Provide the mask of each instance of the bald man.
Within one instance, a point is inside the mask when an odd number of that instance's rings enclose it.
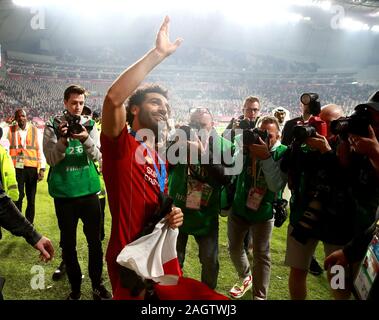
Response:
[[[319,116],[322,120],[326,122],[327,126],[327,139],[329,140],[332,136],[331,132],[330,131],[330,123],[333,121],[345,116],[345,114],[341,106],[334,104],[330,104],[323,106],[319,115]]]
[[[308,173],[308,181],[312,180],[316,186],[316,190],[321,191],[324,186],[331,189],[330,194],[338,193],[339,196],[329,198],[324,196],[323,197],[321,209],[325,216],[319,226],[323,230],[322,239],[318,239],[315,235],[311,236],[304,244],[292,233],[301,217],[295,214],[306,212],[307,208],[301,208],[300,202],[295,199],[298,203],[292,205],[290,221],[287,238],[286,263],[290,267],[289,286],[290,295],[292,299],[299,300],[305,299],[307,294],[307,288],[306,283],[309,265],[319,240],[323,241],[325,257],[335,250],[341,249],[350,239],[352,232],[352,216],[347,208],[342,220],[339,214],[344,210],[336,208],[336,202],[341,209],[348,202],[345,188],[343,186],[344,177],[335,155],[335,151],[339,141],[339,136],[333,136],[330,132],[330,122],[344,116],[343,110],[341,106],[333,104],[328,104],[322,108],[319,116],[327,125],[327,138],[317,133],[316,136],[308,138],[305,142],[310,148],[311,158],[317,159],[310,163],[308,158],[303,162],[307,163],[307,167],[297,172],[307,172],[307,168],[313,168]],[[303,198],[308,194],[310,194],[315,186],[308,185],[307,190],[303,190],[297,186],[293,187],[292,193],[299,192],[298,199]],[[349,298],[350,294],[349,290],[335,290],[332,287],[332,294],[337,299],[345,299]],[[332,277],[329,269],[328,271],[328,279]],[[344,200],[342,204],[338,202],[342,197]]]

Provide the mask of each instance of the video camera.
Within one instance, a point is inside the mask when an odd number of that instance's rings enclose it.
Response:
[[[331,122],[330,127],[331,132],[335,135],[340,135],[341,137],[346,139],[348,134],[355,134],[364,137],[368,137],[369,133],[368,128],[372,121],[370,113],[367,106],[365,106],[356,109],[349,117],[342,117],[338,119]]]
[[[317,93],[305,93],[301,95],[300,101],[305,105],[307,105],[312,116],[309,119],[306,123],[296,125],[293,131],[294,141],[300,144],[304,143],[307,138],[316,136],[316,132],[321,135],[327,137],[327,125],[319,116],[321,109],[321,105],[318,99],[319,97]]]

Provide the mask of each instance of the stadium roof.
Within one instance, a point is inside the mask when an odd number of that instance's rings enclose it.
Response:
[[[297,2],[308,1],[320,6],[295,6],[293,11],[305,18],[290,32],[283,31],[280,26],[276,28],[271,25],[253,27],[246,24],[255,20],[259,16],[253,6],[239,19],[232,21],[221,20],[218,16],[206,15],[200,8],[195,12],[180,12],[173,17],[174,31],[185,39],[185,44],[235,49],[258,50],[265,47],[260,53],[266,54],[265,50],[269,50],[271,54],[285,53],[290,55],[318,57],[317,63],[323,60],[329,51],[336,51],[337,60],[342,55],[359,57],[359,51],[371,52],[365,62],[379,64],[379,59],[375,53],[379,50],[379,0],[292,0]],[[104,13],[91,16],[91,5],[85,10],[80,10],[75,6],[59,7],[61,9],[47,8],[45,17],[39,17],[33,9],[14,5],[12,0],[0,0],[0,43],[4,48],[12,50],[25,50],[37,53],[43,49],[47,52],[67,46],[104,45],[113,45],[127,42],[134,45],[139,40],[151,45],[155,35],[152,31],[161,21],[163,15],[160,11],[155,16],[141,11],[140,15],[134,15],[127,9],[117,15],[126,14],[123,18],[111,18]],[[344,16],[359,21],[358,28],[368,29],[364,34],[354,34],[350,35],[348,31],[332,30],[333,10],[337,10],[340,5],[344,11]],[[261,4],[266,6],[268,10],[281,1],[293,1],[291,0],[236,0],[232,2],[228,0],[229,3]],[[148,2],[148,0],[133,1],[109,0],[105,3],[139,4]],[[212,0],[191,0],[196,4],[216,3]],[[33,29],[33,23],[43,23],[45,28]],[[77,0],[76,2],[96,3],[101,0]],[[350,28],[354,21],[347,20],[345,25]],[[321,6],[331,8],[328,12],[321,10]],[[369,31],[373,26],[377,26],[377,32]],[[155,6],[162,1],[150,1]],[[61,0],[50,0],[50,4]],[[24,2],[30,4],[30,0]]]

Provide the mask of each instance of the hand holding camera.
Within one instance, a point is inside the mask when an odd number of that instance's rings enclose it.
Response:
[[[72,115],[66,110],[65,110],[62,117],[55,117],[53,125],[55,132],[58,138],[66,145],[68,145],[67,138],[76,139],[83,143],[87,139],[89,135],[89,131],[93,128],[94,122],[89,117],[77,115]]]
[[[313,149],[317,150],[318,151],[322,154],[332,150],[325,136],[323,136],[316,132],[314,136],[310,137],[308,137],[305,141],[306,144]]]
[[[71,133],[71,136],[69,136],[73,139],[76,139],[80,141],[82,143],[88,138],[89,134],[85,127],[84,126],[80,126],[82,127],[82,131],[79,133]]]
[[[359,135],[353,134],[349,134],[349,136],[348,140],[351,146],[354,151],[361,154],[366,155],[370,158],[377,157],[379,153],[379,143],[377,139],[374,131],[371,125],[369,125],[368,128],[368,137],[364,137]]]
[[[59,139],[64,145],[68,146],[67,137],[68,133],[68,126],[66,121],[63,121],[59,123],[57,130],[57,135]]]
[[[254,156],[260,160],[264,160],[268,159],[271,155],[267,144],[263,141],[261,137],[258,137],[258,143],[248,145],[248,149],[252,157]]]

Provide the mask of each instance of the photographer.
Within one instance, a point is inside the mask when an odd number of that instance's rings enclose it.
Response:
[[[284,126],[281,132],[281,143],[287,146],[290,146],[294,139],[294,128],[299,124],[306,123],[313,116],[318,116],[321,110],[321,106],[317,94],[303,94],[300,99],[300,106],[302,114],[301,116],[292,119],[285,122]],[[313,275],[318,276],[322,274],[323,270],[313,255],[309,268],[309,272]],[[307,100],[307,98],[304,100],[301,98],[309,96],[310,99]],[[338,112],[337,110],[334,112]]]
[[[194,133],[194,141],[187,141],[188,147],[198,149],[200,155],[209,154],[209,164],[203,162],[202,159],[189,159],[186,164],[178,164],[170,171],[169,184],[169,194],[174,200],[176,206],[183,208],[184,220],[183,226],[179,230],[179,234],[177,242],[177,248],[178,256],[181,267],[183,267],[188,236],[193,235],[199,247],[199,257],[201,265],[201,281],[213,289],[216,288],[219,269],[218,254],[218,237],[219,225],[218,216],[220,212],[221,198],[221,190],[222,186],[230,182],[232,176],[225,176],[222,164],[213,165],[213,156],[218,156],[222,155],[229,150],[230,154],[233,147],[231,142],[219,136],[213,126],[213,119],[208,109],[204,108],[198,108],[191,110],[189,127],[198,129],[200,136]]]
[[[355,107],[355,111],[351,116],[344,119],[340,119],[332,123],[332,127],[341,138],[341,142],[338,146],[337,153],[341,165],[344,169],[345,174],[349,180],[349,196],[353,198],[354,203],[354,207],[356,211],[354,225],[354,232],[358,233],[367,228],[372,224],[375,219],[375,215],[376,209],[379,203],[379,146],[378,142],[379,132],[379,91],[371,95],[368,101]]]
[[[286,176],[280,171],[280,160],[287,147],[280,144],[279,125],[275,117],[266,116],[260,119],[260,131],[244,131],[243,136],[236,136],[236,141],[243,144],[243,148],[248,150],[243,156],[243,171],[237,177],[236,191],[231,212],[228,218],[228,235],[230,256],[243,284],[236,284],[230,291],[230,295],[235,298],[241,298],[254,282],[253,299],[267,299],[271,265],[270,256],[270,240],[274,224],[273,211],[273,204],[286,182]],[[253,255],[254,265],[252,276],[250,264],[243,246],[244,238],[250,229],[253,239]],[[241,156],[240,149],[236,153],[236,157]]]
[[[64,91],[64,104],[66,109],[63,115],[54,117],[46,125],[43,144],[47,162],[51,166],[48,177],[48,187],[49,193],[54,199],[55,208],[61,236],[62,259],[66,267],[71,289],[68,299],[77,300],[81,298],[81,289],[82,275],[77,256],[76,245],[77,224],[80,218],[83,223],[83,229],[88,245],[88,266],[89,276],[92,282],[93,296],[94,300],[110,299],[111,295],[102,283],[103,255],[100,237],[101,215],[99,200],[97,194],[100,190],[99,175],[93,161],[101,161],[98,132],[94,126],[93,121],[82,116],[86,91],[78,85],[71,85]]]
[[[329,105],[321,110],[320,117],[327,125],[328,139],[318,133],[313,134],[300,143],[293,143],[284,157],[281,168],[289,174],[289,186],[291,190],[291,213],[287,239],[286,262],[291,268],[289,280],[290,295],[292,299],[305,299],[307,291],[306,286],[307,271],[319,239],[323,241],[326,256],[332,252],[341,248],[360,230],[367,228],[373,221],[372,205],[378,206],[378,198],[377,188],[371,179],[361,180],[362,174],[367,177],[367,173],[373,169],[360,161],[358,173],[354,166],[343,167],[336,155],[336,151],[344,144],[343,139],[333,136],[332,121],[342,116],[342,109],[334,105]],[[350,294],[349,290],[333,290],[332,292],[336,299],[347,299]],[[362,207],[362,194],[366,204]],[[328,269],[328,278],[330,274]]]
[[[120,274],[120,266],[116,261],[117,257],[126,245],[138,238],[156,211],[162,207],[162,194],[167,194],[167,171],[166,165],[156,152],[154,143],[141,139],[138,134],[141,130],[153,133],[156,138],[159,133],[159,122],[166,123],[170,109],[167,97],[167,92],[158,85],[150,85],[142,88],[138,87],[151,70],[158,65],[177,49],[181,42],[180,38],[172,44],[168,36],[169,18],[166,17],[157,34],[155,47],[134,64],[125,70],[110,87],[105,98],[102,113],[102,131],[101,136],[103,160],[103,174],[106,186],[112,220],[112,228],[106,257],[109,276],[112,285],[113,299],[143,299],[144,295],[134,296],[130,289],[124,286]],[[183,222],[183,214],[180,208],[172,207],[166,218],[171,228],[178,228]],[[123,104],[128,99],[127,110]],[[125,119],[131,127],[129,132]],[[139,152],[142,147],[143,153]]]
[[[300,100],[301,116],[297,117],[294,118],[287,121],[286,122],[281,132],[281,143],[284,145],[288,146],[292,143],[293,139],[293,130],[296,125],[300,123],[303,123],[309,120],[309,119],[312,115],[309,104],[305,104],[301,101]]]
[[[238,119],[233,118],[228,125],[222,135],[224,138],[234,142],[235,134],[235,129],[251,129],[255,128],[255,127],[260,115],[260,102],[258,97],[252,96],[248,96],[244,101],[242,110],[243,114],[237,118]]]
[[[354,113],[350,117],[337,121],[334,127],[344,139],[339,148],[339,157],[342,164],[345,168],[351,180],[350,194],[354,199],[354,205],[356,212],[354,223],[355,227],[354,232],[354,237],[344,248],[331,253],[325,260],[325,267],[327,268],[337,264],[345,266],[350,266],[353,270],[354,276],[357,276],[356,263],[362,259],[367,251],[367,248],[374,235],[378,236],[378,230],[379,206],[375,213],[375,208],[378,204],[379,200],[379,144],[378,140],[379,134],[379,90],[369,98],[368,102],[357,106]],[[373,300],[379,296],[377,276],[369,292],[368,298]],[[356,291],[360,289],[355,286]],[[351,280],[349,285],[352,286]]]
[[[247,96],[244,101],[242,110],[243,114],[236,119],[232,118],[222,135],[225,139],[229,140],[234,143],[236,129],[247,130],[255,128],[260,116],[260,111],[261,107],[259,98],[255,96]],[[235,192],[235,179],[233,183],[225,187],[222,192],[222,197],[224,205],[223,209],[230,210],[233,200]],[[252,238],[250,232],[248,232],[244,240],[244,247],[246,252],[250,254],[252,250]],[[226,214],[220,213],[224,216]]]

